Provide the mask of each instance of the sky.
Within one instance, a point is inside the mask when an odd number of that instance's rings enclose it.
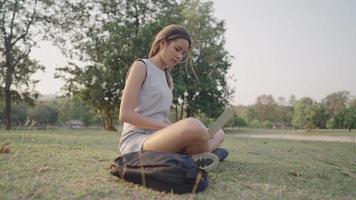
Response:
[[[233,57],[231,67],[228,75],[233,75],[237,81],[235,83],[229,82],[230,86],[235,89],[233,104],[249,105],[255,103],[257,96],[264,94],[271,94],[274,98],[285,97],[287,101],[292,94],[298,98],[309,96],[318,102],[329,94],[337,91],[346,90],[350,91],[352,95],[356,95],[356,1],[352,0],[226,0],[215,0],[214,5],[214,16],[219,20],[224,20],[226,27],[225,37],[226,41],[226,48]],[[31,55],[47,68],[45,73],[37,73],[34,77],[41,80],[37,87],[38,91],[45,94],[57,94],[64,82],[53,78],[54,69],[65,64],[66,60],[57,48],[53,47],[48,42],[42,42],[39,48],[33,49]]]

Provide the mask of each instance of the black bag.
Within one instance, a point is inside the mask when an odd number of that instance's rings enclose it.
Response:
[[[134,152],[122,155],[115,159],[115,163],[111,165],[110,170],[111,174],[127,181],[138,184],[160,191],[179,193],[178,194],[204,191],[208,185],[208,178],[207,173],[203,170],[198,168],[189,155],[178,154],[174,153],[166,153],[149,151],[143,150],[145,151]]]

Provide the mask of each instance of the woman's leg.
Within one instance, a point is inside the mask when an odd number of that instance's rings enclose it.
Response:
[[[224,134],[223,130],[219,130],[215,135],[214,137],[208,140],[209,146],[209,152],[211,152],[216,149],[223,143],[224,139]],[[197,153],[194,153],[198,151],[196,146],[193,145],[187,148],[186,148],[184,152],[188,154],[195,154]],[[199,153],[201,153],[200,151]]]
[[[213,139],[209,139],[209,135],[206,128],[199,120],[192,118],[188,118],[177,122],[168,127],[167,127],[156,132],[151,136],[146,139],[143,145],[143,150],[148,150],[164,152],[183,152],[189,154],[196,154],[211,151],[217,148],[223,141],[224,135],[223,131],[219,131]]]
[[[220,147],[224,140],[224,131],[220,129],[215,135],[212,139],[209,140],[210,150],[211,151],[212,151],[218,148],[219,147]]]

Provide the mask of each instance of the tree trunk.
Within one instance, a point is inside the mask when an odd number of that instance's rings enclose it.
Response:
[[[184,103],[183,101],[181,105],[180,116],[180,120],[183,119],[184,109]]]
[[[175,121],[177,122],[179,120],[178,113],[178,105],[175,105]]]
[[[136,0],[134,4],[135,12],[135,17],[134,15],[135,19],[135,24],[134,22],[135,26],[135,36],[137,36],[139,29],[140,21],[139,23],[139,18],[140,12],[139,14],[137,2]]]
[[[186,112],[187,117],[191,117],[192,116],[190,107],[188,106],[187,105]]]
[[[110,121],[106,121],[104,129],[108,131],[117,131],[117,129],[112,125],[114,124],[110,123]]]
[[[5,70],[6,68],[5,75],[5,89],[4,87],[5,93],[5,111],[4,116],[5,128],[6,130],[10,130],[11,128],[11,93],[12,75],[14,70],[14,66],[12,66],[11,59],[11,51],[10,47],[6,44],[7,48],[6,46],[5,61]]]
[[[4,116],[5,128],[6,130],[10,130],[11,128],[11,93],[10,89],[6,83],[5,90],[5,111]]]
[[[104,125],[104,129],[110,131],[117,131],[117,130],[114,126],[114,124],[112,114],[110,110],[107,110],[105,113]]]

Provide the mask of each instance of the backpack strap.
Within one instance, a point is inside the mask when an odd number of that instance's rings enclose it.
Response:
[[[148,70],[147,63],[142,59],[138,59],[135,61],[140,61],[144,63],[146,67],[146,74],[145,79],[143,81],[141,86],[143,86],[144,83],[147,77],[148,72],[147,71]]]

